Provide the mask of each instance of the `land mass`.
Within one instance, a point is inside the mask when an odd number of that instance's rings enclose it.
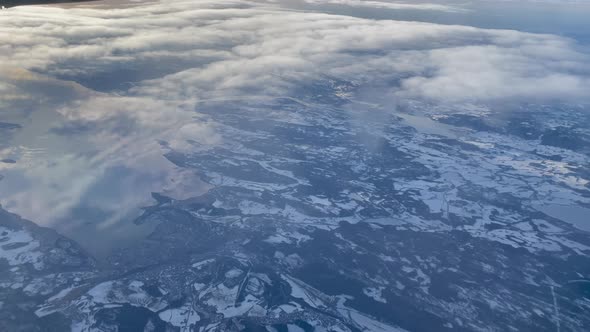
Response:
[[[0,1],[0,5],[5,7],[8,8],[17,6],[28,5],[40,5],[47,4],[70,3],[75,3],[95,1],[97,0],[9,0],[7,1]]]

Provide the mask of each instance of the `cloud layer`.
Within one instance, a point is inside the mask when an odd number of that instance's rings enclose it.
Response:
[[[447,26],[413,22],[377,21],[325,14],[294,12],[282,9],[280,3],[261,3],[241,1],[168,1],[164,3],[150,3],[137,7],[115,9],[24,7],[11,9],[0,17],[0,59],[4,67],[36,70],[51,76],[66,77],[94,77],[98,75],[116,75],[117,71],[126,70],[132,78],[153,80],[143,82],[133,89],[134,93],[179,101],[246,90],[266,94],[287,93],[290,84],[280,76],[310,78],[323,73],[370,83],[403,77],[397,90],[405,95],[445,100],[480,99],[541,96],[555,98],[585,97],[585,88],[588,84],[589,65],[587,56],[576,51],[571,41],[556,36],[528,34],[514,31],[486,30],[462,26]]]
[[[374,1],[370,0],[303,0],[307,3],[321,5],[325,4],[336,5],[342,5],[356,7],[361,7],[378,8],[398,10],[412,10],[431,11],[454,12],[461,12],[465,10],[461,8],[462,7],[438,3],[416,2],[393,1],[381,0]]]

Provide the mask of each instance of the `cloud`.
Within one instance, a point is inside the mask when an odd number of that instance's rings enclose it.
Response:
[[[388,1],[384,0],[382,1],[360,0],[304,0],[304,2],[318,5],[329,4],[350,6],[357,7],[363,7],[378,8],[398,10],[420,10],[431,11],[454,12],[462,12],[466,10],[456,6],[435,3],[417,2],[412,3],[399,1]]]
[[[500,45],[469,46],[428,51],[425,62],[431,64],[427,74],[414,76],[403,81],[399,95],[405,97],[419,97],[432,99],[436,101],[458,102],[469,100],[482,101],[515,98],[533,100],[570,100],[586,97],[589,78],[583,74],[587,69],[587,62],[577,54],[547,46],[536,46],[531,50],[524,46],[513,48]],[[577,72],[582,74],[571,74]],[[540,53],[539,48],[543,49]]]
[[[292,81],[281,80],[281,75],[298,76],[303,80],[325,74],[332,74],[347,78],[356,77],[369,84],[379,80],[387,81],[394,77],[405,77],[399,87],[399,95],[443,100],[482,99],[514,97],[548,96],[567,99],[585,97],[583,86],[588,83],[588,57],[576,51],[573,42],[557,36],[528,34],[515,31],[478,29],[470,27],[410,22],[380,21],[317,13],[294,12],[281,8],[281,2],[263,3],[240,1],[172,1],[163,3],[148,3],[138,7],[102,9],[82,8],[65,9],[42,7],[22,7],[9,10],[10,15],[0,16],[0,58],[4,66],[19,67],[42,72],[52,76],[73,78],[86,77],[90,80],[98,74],[115,77],[122,69],[128,76],[138,76],[141,82],[132,89],[133,94],[179,101],[238,93],[285,94],[292,86]],[[361,1],[343,1],[356,4]]]

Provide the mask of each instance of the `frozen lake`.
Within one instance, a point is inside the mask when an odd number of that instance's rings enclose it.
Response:
[[[571,224],[575,227],[582,230],[590,231],[590,209],[578,206],[570,205],[547,204],[545,205],[541,205],[535,206],[535,210],[536,209],[550,216],[563,221]]]

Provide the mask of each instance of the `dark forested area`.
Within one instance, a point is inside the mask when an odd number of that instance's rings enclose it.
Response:
[[[44,4],[65,3],[84,2],[91,1],[95,1],[93,0],[0,0],[0,5],[9,8],[7,7],[12,7],[22,5]]]

